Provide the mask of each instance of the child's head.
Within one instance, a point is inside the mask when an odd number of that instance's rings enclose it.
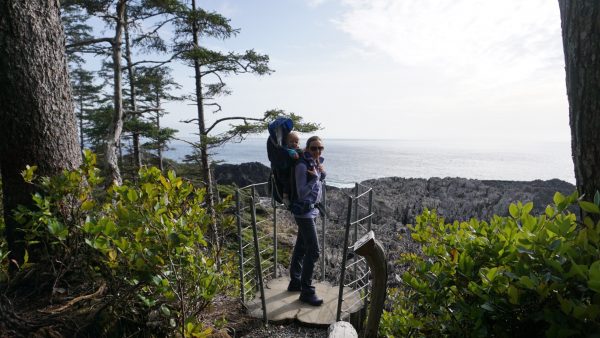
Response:
[[[299,148],[299,135],[297,132],[293,131],[291,131],[288,135],[287,140],[287,144],[288,148],[292,149],[296,149]]]

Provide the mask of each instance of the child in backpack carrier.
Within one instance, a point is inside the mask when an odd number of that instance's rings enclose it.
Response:
[[[293,167],[295,161],[299,159],[302,154],[302,150],[299,146],[300,141],[298,132],[292,131],[288,134],[286,142],[287,148],[287,152],[291,160],[292,165],[289,167]],[[283,199],[283,203],[289,207],[290,201],[290,194],[292,190],[291,182],[287,180],[284,180],[282,195]]]

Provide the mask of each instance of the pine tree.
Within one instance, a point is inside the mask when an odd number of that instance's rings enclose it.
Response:
[[[85,70],[79,66],[79,67],[71,71],[71,84],[73,91],[73,95],[76,113],[79,125],[80,146],[82,153],[85,145],[91,143],[89,142],[90,136],[86,137],[85,130],[89,129],[91,121],[92,121],[91,116],[96,110],[101,102],[101,98],[103,85],[95,85],[93,72]]]
[[[64,46],[65,37],[60,19],[58,1],[42,0],[31,1],[7,0],[0,2],[0,73],[0,162],[7,241],[9,246],[11,262],[23,263],[24,253],[23,232],[18,230],[25,225],[16,221],[14,212],[18,205],[33,206],[31,195],[34,191],[34,187],[24,181],[21,172],[28,165],[36,165],[38,174],[51,177],[65,169],[74,169],[81,164],[81,155],[77,140],[77,130],[73,109],[72,95],[69,82]],[[33,251],[29,256],[35,260]]]
[[[139,69],[138,82],[138,87],[141,104],[140,109],[143,111],[147,111],[151,112],[150,120],[153,126],[149,134],[145,135],[152,141],[147,146],[152,149],[157,151],[158,165],[161,171],[164,170],[162,152],[168,149],[167,143],[174,137],[177,130],[170,128],[161,127],[161,119],[167,112],[162,108],[165,102],[181,100],[183,98],[170,94],[171,91],[180,87],[174,80],[171,75],[171,69],[167,67],[163,66],[161,67],[147,67]]]

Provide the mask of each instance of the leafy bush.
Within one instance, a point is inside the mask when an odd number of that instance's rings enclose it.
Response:
[[[97,278],[106,281],[114,303],[105,307],[113,311],[105,325],[119,325],[112,316],[126,316],[137,317],[152,330],[176,330],[185,336],[202,336],[210,331],[198,322],[198,315],[211,301],[231,283],[229,276],[235,269],[231,264],[217,267],[215,254],[203,236],[211,221],[203,204],[205,189],[199,189],[169,171],[165,177],[157,168],[141,168],[137,182],[103,189],[99,186],[103,181],[95,167],[95,156],[87,152],[84,164],[78,170],[66,171],[57,177],[36,179],[34,166],[22,173],[26,180],[39,184],[43,192],[34,196],[36,210],[19,209],[18,217],[26,226],[29,249],[42,246],[42,251],[47,252],[51,264],[59,265],[55,270],[73,272],[75,265],[66,262],[85,260]],[[221,227],[233,227],[233,217],[222,216],[224,210],[230,206],[230,197],[215,207]],[[60,283],[58,275],[55,285]]]
[[[508,217],[494,216],[489,222],[476,220],[448,224],[432,210],[426,210],[418,217],[414,226],[410,226],[412,239],[422,244],[422,253],[409,253],[402,256],[401,263],[408,263],[409,269],[402,275],[402,287],[391,292],[390,311],[386,311],[382,318],[380,334],[389,337],[420,336],[506,337],[521,336],[548,336],[553,337],[586,336],[600,332],[600,224],[587,217],[581,222],[567,208],[577,202],[582,209],[591,214],[600,214],[598,197],[595,203],[578,200],[577,192],[567,197],[556,192],[553,205],[547,207],[544,214],[536,216],[529,214],[534,204],[511,204]]]

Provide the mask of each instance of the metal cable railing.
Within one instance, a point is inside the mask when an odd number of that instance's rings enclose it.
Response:
[[[345,319],[350,316],[360,303],[366,307],[369,298],[371,285],[369,277],[371,271],[365,259],[356,255],[353,251],[353,246],[349,246],[350,238],[354,244],[358,239],[371,230],[373,214],[373,189],[356,182],[353,196],[348,196],[348,205],[343,247],[338,303],[336,320],[339,321]],[[351,304],[344,304],[343,302],[345,297],[349,299],[359,293],[358,300]],[[349,288],[354,291],[344,294],[344,288]]]
[[[278,252],[278,213],[287,212],[287,207],[272,200],[267,204],[258,195],[258,191],[267,192],[271,197],[270,188],[274,185],[267,182],[263,182],[236,189],[236,215],[238,228],[240,292],[242,304],[255,300],[256,296],[260,294],[264,322],[268,322],[265,300],[264,286],[268,280],[280,277],[278,266],[279,261]],[[330,279],[332,274],[340,277],[340,297],[338,301],[337,318],[346,317],[351,313],[355,312],[360,301],[366,305],[370,289],[369,277],[370,271],[364,258],[356,256],[348,247],[350,239],[354,242],[365,233],[370,232],[373,213],[372,197],[373,193],[372,189],[357,183],[353,192],[353,196],[349,196],[349,201],[346,226],[342,229],[328,229],[329,233],[325,232],[328,221],[327,215],[323,214],[317,221],[317,232],[321,248],[320,263],[315,268],[315,279],[324,281],[328,272]],[[325,255],[327,246],[326,236],[337,237],[336,232],[341,236],[344,232],[343,253],[340,258],[341,262],[341,271],[327,271],[325,265]],[[342,304],[344,287],[354,289],[345,295],[360,300],[342,308]],[[257,209],[265,208],[265,204],[272,209],[272,225],[269,219],[257,215]],[[324,183],[323,198],[322,203],[327,211],[327,198],[326,187]],[[355,293],[360,293],[360,297],[354,297]],[[272,233],[269,233],[269,226],[272,226]]]

